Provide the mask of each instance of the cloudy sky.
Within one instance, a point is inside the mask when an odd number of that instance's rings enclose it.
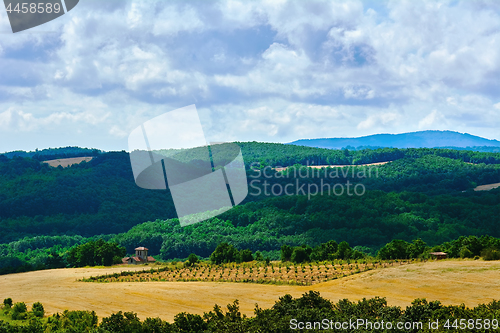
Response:
[[[74,145],[111,150],[127,149],[127,137],[132,130],[147,120],[177,108],[195,104],[198,109],[208,141],[258,141],[287,142],[302,138],[345,137],[435,129],[464,132],[500,140],[500,1],[439,1],[164,1],[82,0],[71,12],[51,22],[24,32],[12,34],[5,10],[0,9],[0,152],[20,149],[27,150]]]

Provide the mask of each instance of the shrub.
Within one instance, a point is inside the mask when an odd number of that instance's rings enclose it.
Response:
[[[32,311],[31,311],[35,317],[43,318],[45,311],[44,313],[44,308],[42,304],[39,302],[37,302],[32,305]]]
[[[11,318],[14,320],[21,320],[26,319],[27,315],[27,307],[25,303],[23,302],[19,302],[15,304],[14,305],[11,312]]]
[[[191,253],[188,257],[188,262],[187,262],[189,266],[193,266],[195,264],[199,261],[199,259],[197,255],[193,253]]]
[[[289,261],[291,260],[291,256],[293,252],[293,248],[291,246],[284,244],[286,245],[282,245],[281,250],[281,260],[284,262]]]
[[[219,264],[224,263],[235,262],[240,256],[239,251],[232,245],[226,242],[224,242],[219,244],[215,250],[210,256],[212,263]]]
[[[5,300],[4,298],[3,304],[4,308],[11,308],[13,304],[13,302],[11,298],[6,298]]]
[[[252,253],[252,251],[248,249],[245,249],[240,251],[241,262],[249,262],[254,260]]]
[[[463,258],[471,258],[473,257],[473,253],[465,246],[463,246],[460,251],[460,257]]]
[[[255,256],[255,260],[258,261],[264,261],[264,258],[261,252],[260,251],[256,251]]]
[[[306,249],[302,247],[297,247],[295,248],[294,249],[291,257],[291,261],[295,263],[301,263],[309,260],[309,257],[306,252]]]
[[[495,248],[489,248],[482,251],[482,256],[484,260],[500,260],[500,250],[499,250]]]

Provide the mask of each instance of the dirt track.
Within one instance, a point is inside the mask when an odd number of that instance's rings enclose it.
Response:
[[[216,303],[224,307],[235,299],[239,299],[242,312],[251,316],[256,302],[262,308],[271,307],[279,297],[287,293],[297,297],[309,290],[321,291],[321,295],[335,302],[344,298],[352,300],[377,296],[386,297],[390,305],[406,306],[416,298],[426,298],[430,300],[439,300],[445,304],[458,304],[465,303],[468,307],[489,302],[493,299],[500,299],[500,262],[470,261],[457,261],[451,260],[392,267],[374,271],[370,271],[341,279],[306,287],[285,285],[281,286],[240,283],[192,282],[95,283],[77,282],[80,277],[116,272],[120,272],[125,267],[65,269],[32,272],[0,276],[1,286],[0,299],[11,297],[15,302],[23,301],[30,305],[37,301],[42,302],[48,314],[70,310],[94,310],[100,318],[118,311],[135,311],[142,320],[148,317],[158,317],[171,321],[178,312],[202,313],[211,310]],[[143,270],[141,266],[128,268]]]

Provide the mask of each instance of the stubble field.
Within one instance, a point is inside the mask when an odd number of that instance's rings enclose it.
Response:
[[[225,306],[238,298],[242,313],[252,316],[256,302],[262,308],[271,307],[277,299],[287,293],[297,297],[310,290],[319,291],[322,296],[334,301],[346,298],[353,300],[378,296],[386,297],[389,304],[405,307],[415,298],[426,298],[430,300],[439,300],[445,304],[464,304],[470,307],[496,299],[500,299],[500,262],[488,262],[480,260],[445,260],[390,267],[382,269],[371,270],[342,278],[305,286],[220,282],[147,282],[89,283],[76,280],[93,276],[123,272],[124,267],[62,269],[31,272],[1,276],[2,287],[0,291],[0,298],[12,297],[14,302],[23,301],[30,305],[37,301],[42,302],[48,314],[70,310],[94,310],[100,318],[119,311],[132,311],[137,313],[142,320],[148,317],[158,317],[171,321],[177,312],[187,312],[201,314],[212,309],[214,304]],[[137,266],[128,268],[142,271],[144,267]]]

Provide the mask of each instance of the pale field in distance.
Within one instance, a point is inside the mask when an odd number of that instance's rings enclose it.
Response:
[[[354,165],[309,165],[308,167],[317,169],[328,168],[334,168],[353,167],[372,166],[379,165],[383,165],[388,163],[392,161],[386,161],[384,162],[380,162],[364,164]],[[275,167],[277,168],[273,168],[277,171],[282,171],[288,168],[289,167]]]
[[[74,164],[78,164],[82,162],[82,161],[86,161],[87,162],[93,159],[93,157],[74,157],[76,158],[71,158],[59,159],[43,161],[43,163],[46,163],[53,167],[56,167],[60,165],[63,167],[67,167]]]
[[[273,285],[245,283],[207,282],[127,282],[105,283],[77,282],[79,278],[119,272],[125,270],[137,270],[148,269],[155,266],[117,266],[109,268],[81,268],[48,270],[0,276],[2,287],[0,291],[0,300],[9,297],[15,302],[24,301],[30,307],[33,302],[40,301],[49,315],[64,310],[94,310],[100,318],[121,311],[132,311],[137,313],[141,319],[156,317],[171,321],[176,314],[182,312],[201,314],[211,310],[216,303],[224,307],[238,298],[242,313],[252,316],[256,302],[262,308],[269,308],[282,296],[288,293],[297,298],[309,290],[319,291],[322,296],[336,302],[340,299],[346,298],[352,301],[378,296],[387,298],[388,304],[406,307],[416,298],[426,298],[430,300],[438,300],[447,305],[458,305],[462,303],[470,307],[500,299],[500,261],[464,260],[444,260],[398,266],[370,271],[310,286]]]
[[[488,191],[492,189],[494,189],[500,187],[500,183],[491,183],[493,184],[480,185],[475,188],[474,187],[474,191]]]

